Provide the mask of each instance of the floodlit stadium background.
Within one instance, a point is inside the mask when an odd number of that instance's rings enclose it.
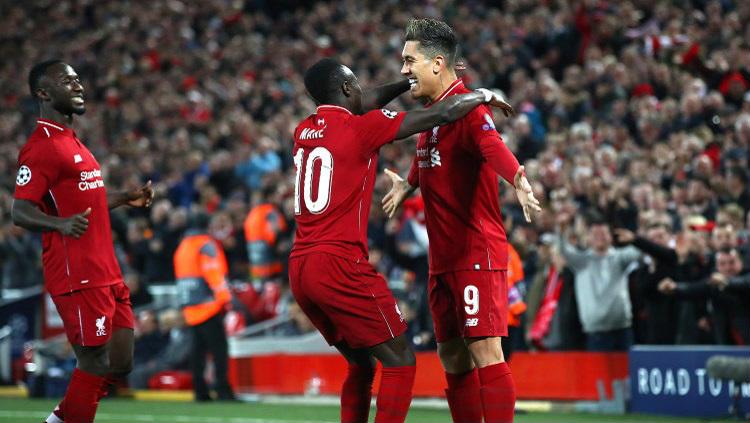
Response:
[[[746,354],[722,347],[750,344],[750,295],[745,291],[719,291],[710,274],[743,275],[750,271],[748,161],[750,131],[750,3],[742,1],[419,1],[159,1],[144,3],[129,1],[32,1],[3,3],[0,30],[0,171],[0,328],[0,363],[0,383],[24,383],[33,396],[59,396],[71,364],[69,349],[54,336],[62,332],[41,287],[40,238],[11,225],[9,213],[18,151],[33,127],[36,112],[25,78],[33,62],[60,56],[78,70],[86,90],[88,113],[76,119],[75,130],[101,162],[109,189],[131,188],[153,179],[159,196],[151,211],[119,210],[112,215],[116,249],[140,319],[137,363],[168,362],[172,378],[131,380],[135,388],[184,388],[184,349],[168,347],[169,334],[181,331],[173,309],[172,255],[192,212],[212,214],[212,234],[223,243],[242,306],[226,322],[231,335],[232,379],[240,391],[280,394],[336,395],[344,368],[313,330],[291,298],[284,275],[263,282],[251,280],[243,221],[252,207],[269,201],[279,207],[289,228],[278,234],[272,248],[283,265],[291,245],[293,177],[291,129],[314,108],[301,83],[303,70],[323,56],[333,55],[353,69],[365,87],[398,79],[404,26],[411,16],[444,18],[457,32],[467,70],[460,72],[469,86],[501,89],[520,114],[511,120],[496,115],[497,129],[525,167],[545,210],[531,225],[524,223],[512,191],[504,189],[501,201],[511,240],[523,261],[525,313],[511,340],[514,353],[511,363],[522,400],[570,401],[596,411],[625,411],[624,395],[651,411],[649,401],[678,401],[669,407],[680,410],[679,381],[667,392],[667,372],[684,368],[691,376],[685,401],[714,403],[690,414],[725,413],[730,401],[727,382],[714,397],[708,385],[699,393],[700,350]],[[589,293],[575,291],[572,271],[560,272],[563,284],[553,322],[542,336],[533,331],[548,285],[551,265],[563,264],[551,246],[559,216],[570,215],[580,241],[589,231],[584,218],[596,209],[612,227],[623,227],[647,237],[656,226],[680,260],[666,268],[669,277],[693,292],[685,297],[660,291],[651,260],[637,262],[622,296],[632,310],[630,324],[636,344],[662,344],[664,349],[614,353],[561,352],[586,350],[578,303],[590,301]],[[389,185],[380,171],[370,217],[371,261],[387,276],[410,326],[410,335],[421,354],[416,394],[441,397],[443,385],[424,297],[427,264],[421,204],[412,201],[395,220],[387,221],[378,206]],[[407,173],[415,144],[410,140],[384,148],[378,165]],[[420,106],[407,95],[392,103],[392,109],[407,110]],[[599,380],[608,402],[600,400]],[[636,374],[645,369],[646,385]]]

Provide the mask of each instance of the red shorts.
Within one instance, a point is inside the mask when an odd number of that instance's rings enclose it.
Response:
[[[56,296],[52,298],[61,317],[69,341],[74,345],[87,346],[98,346],[107,343],[111,337],[114,330],[121,328],[134,328],[134,317],[130,300],[129,288],[122,282],[112,285],[85,289],[66,294]]]
[[[330,345],[344,341],[351,348],[364,348],[377,345],[403,334],[406,330],[406,324],[385,279],[366,261],[358,263],[326,253],[314,253],[289,259],[289,278],[292,291],[298,304]]]
[[[478,337],[507,336],[508,302],[507,271],[485,271],[467,270],[439,274],[430,276],[428,288],[429,301],[437,342],[444,342],[457,337],[469,338]]]

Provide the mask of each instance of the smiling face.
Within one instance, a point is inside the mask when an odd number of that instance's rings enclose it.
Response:
[[[407,77],[410,83],[410,91],[414,98],[428,97],[433,100],[439,96],[442,92],[439,75],[440,61],[445,59],[440,56],[433,58],[427,57],[420,48],[420,41],[406,41],[402,53],[403,65],[401,70],[401,74]]]
[[[74,69],[69,65],[63,63],[59,63],[48,68],[46,73],[41,79],[37,92],[37,96],[45,102],[51,102],[52,107],[61,114],[68,116],[75,114],[82,115],[85,111],[84,90],[79,78]]]

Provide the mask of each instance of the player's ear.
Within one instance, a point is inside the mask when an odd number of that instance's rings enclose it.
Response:
[[[350,97],[352,93],[352,89],[351,84],[349,81],[344,81],[341,86],[341,88],[342,94],[346,97]]]
[[[38,99],[42,101],[49,101],[50,97],[46,91],[42,88],[37,88],[35,92],[35,94]]]
[[[445,57],[441,55],[437,55],[433,60],[433,74],[437,75],[445,65],[446,63]]]

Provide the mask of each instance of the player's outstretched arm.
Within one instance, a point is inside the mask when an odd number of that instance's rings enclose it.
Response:
[[[490,103],[494,98],[478,90],[471,93],[452,96],[435,104],[427,109],[411,111],[406,114],[395,137],[397,139],[401,139],[426,130],[455,121],[463,117],[476,107],[482,104]]]
[[[88,220],[87,216],[91,213],[91,207],[81,213],[75,214],[66,218],[51,216],[46,214],[37,208],[35,204],[26,200],[15,199],[12,206],[11,211],[12,219],[14,224],[28,230],[36,232],[42,232],[57,231],[67,236],[71,236],[78,238],[87,230],[88,224]]]
[[[519,166],[514,178],[514,185],[519,203],[522,207],[523,213],[526,221],[531,223],[531,212],[541,212],[541,206],[538,200],[535,197],[531,185],[527,179],[525,173],[524,166]]]
[[[392,218],[398,208],[418,187],[411,185],[403,178],[396,173],[386,168],[385,171],[386,175],[391,179],[392,185],[391,190],[386,194],[382,200],[382,207],[388,218]]]
[[[123,205],[128,205],[134,207],[149,207],[153,201],[154,193],[150,179],[145,185],[135,190],[124,192],[108,192],[107,196],[108,206],[109,209],[113,209]]]
[[[365,90],[363,93],[362,105],[365,112],[376,109],[382,108],[400,95],[408,91],[410,86],[408,80],[401,81],[384,85],[371,89]]]

